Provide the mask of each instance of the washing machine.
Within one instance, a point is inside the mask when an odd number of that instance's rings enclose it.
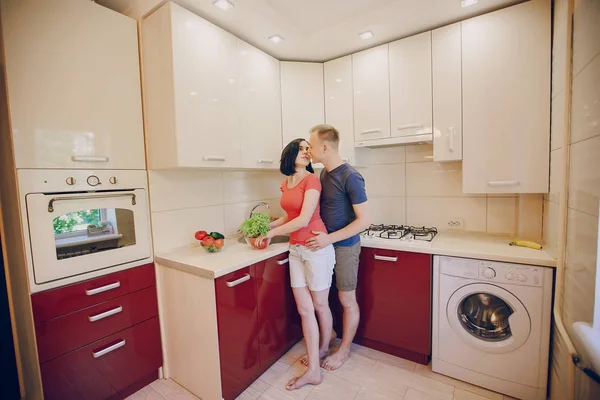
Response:
[[[434,260],[432,371],[466,382],[521,399],[546,400],[552,299],[553,273],[551,268],[452,257],[436,256]]]

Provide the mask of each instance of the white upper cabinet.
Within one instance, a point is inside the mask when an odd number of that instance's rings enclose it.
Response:
[[[355,141],[358,142],[375,139],[390,138],[390,88],[388,58],[389,58],[388,45],[387,44],[359,52],[352,55],[352,63],[354,94],[354,117]]]
[[[237,38],[176,4],[168,2],[142,21],[143,64],[147,128],[148,163],[150,169],[186,167],[237,167],[241,165],[239,113],[239,87],[237,69],[239,57]]]
[[[299,138],[308,138],[310,129],[314,126],[325,122],[324,107],[323,68],[323,63],[291,62],[281,62],[282,121],[283,129],[283,147],[293,140]]]
[[[248,168],[279,169],[279,161],[282,149],[281,112],[280,69],[279,61],[261,51],[238,39],[238,62],[240,129],[242,149],[242,167]]]
[[[458,161],[462,159],[462,101],[461,68],[461,23],[457,23],[432,31],[432,61],[433,83],[433,153],[434,161]]]
[[[347,56],[324,63],[324,70],[325,96],[325,117],[326,123],[334,126],[338,131],[340,135],[340,144],[339,153],[343,160],[351,164],[355,164],[353,105],[352,61],[351,56]]]
[[[462,22],[463,137],[463,192],[468,193],[543,193],[548,192],[550,127],[550,49],[551,41],[550,0],[534,0]]]
[[[89,1],[73,0],[56,1],[1,1],[1,9],[10,113],[17,168],[145,169],[145,158],[141,101],[140,76],[136,21]]]
[[[427,134],[432,135],[432,95],[431,32],[426,32],[421,34],[390,43],[389,50],[391,125],[391,137],[406,137]],[[431,140],[431,135],[424,140]]]

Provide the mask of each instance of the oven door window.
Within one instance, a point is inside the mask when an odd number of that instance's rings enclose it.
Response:
[[[56,258],[60,260],[131,246],[136,245],[136,234],[133,210],[118,208],[96,208],[66,213],[55,217],[52,221],[56,251]]]

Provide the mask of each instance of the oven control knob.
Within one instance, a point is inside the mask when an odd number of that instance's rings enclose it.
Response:
[[[527,276],[522,274],[523,275],[520,275],[519,279],[522,283],[523,282],[527,281]]]
[[[484,277],[490,279],[494,278],[496,275],[496,273],[494,269],[489,267],[487,267],[484,272]]]
[[[109,180],[109,182],[114,185],[115,184],[117,183],[117,178],[113,176],[114,177],[110,177]]]
[[[75,178],[73,177],[70,177],[66,178],[66,181],[67,185],[71,185],[70,186],[75,184],[76,182]]]
[[[96,186],[100,184],[100,181],[98,177],[94,175],[92,175],[87,178],[87,183],[91,186]]]

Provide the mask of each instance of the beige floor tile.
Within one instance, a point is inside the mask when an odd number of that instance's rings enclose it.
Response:
[[[301,396],[295,391],[290,392],[285,390],[285,388],[279,388],[274,386],[270,386],[261,396],[258,400],[291,400],[306,399],[308,394],[303,395],[304,397]]]
[[[315,386],[308,396],[307,400],[324,400],[353,399],[359,392],[361,387],[357,384],[352,383],[333,374],[326,374],[325,373],[322,384]]]
[[[291,367],[277,360],[277,362],[271,366],[268,370],[263,373],[259,379],[265,382],[270,385],[271,385]]]
[[[361,388],[354,400],[391,400],[391,398],[387,397],[369,389],[363,388]]]
[[[416,366],[415,373],[446,384],[471,392],[492,400],[503,400],[503,395],[499,393],[491,391],[481,387],[470,384],[466,382],[461,381],[436,373],[431,370],[431,363],[427,366],[419,365]]]
[[[258,378],[252,385],[245,390],[241,395],[236,398],[236,400],[255,400],[259,398],[270,386],[269,384],[265,382]]]
[[[370,358],[379,361],[401,368],[410,371],[414,371],[417,364],[414,362],[398,357],[374,350],[367,347],[362,346],[353,344],[351,350],[356,353]]]
[[[439,400],[442,398],[426,393],[422,392],[413,388],[409,388],[406,393],[404,400]]]
[[[454,399],[455,400],[488,400],[487,398],[478,394],[458,388],[455,388]]]
[[[198,398],[177,383],[170,379],[160,379],[150,384],[150,387],[160,394],[163,397],[168,400],[198,400]]]
[[[433,396],[443,399],[451,400],[453,398],[454,390],[454,386],[411,372],[398,368],[396,368],[398,372],[394,375],[396,380],[400,381],[408,387]],[[374,367],[375,371],[379,372],[393,367],[383,363],[379,362]],[[388,379],[394,379],[391,375]]]
[[[295,377],[299,375],[291,371],[287,371],[282,373],[271,383],[271,387],[264,392],[263,395],[273,388],[277,389],[278,391],[287,394],[291,398],[297,400],[302,400],[306,399],[315,386],[311,385],[307,385],[299,389],[291,391],[287,391],[285,387],[290,380]]]
[[[391,399],[402,399],[407,389],[407,385],[397,377],[402,373],[409,373],[409,372],[397,367],[373,360],[369,358],[355,354],[353,354],[347,362],[338,370],[331,372],[332,374],[345,379],[362,387],[368,389]]]
[[[126,400],[164,400],[166,399],[162,396],[156,391],[149,386],[147,386],[142,389],[127,398]]]

